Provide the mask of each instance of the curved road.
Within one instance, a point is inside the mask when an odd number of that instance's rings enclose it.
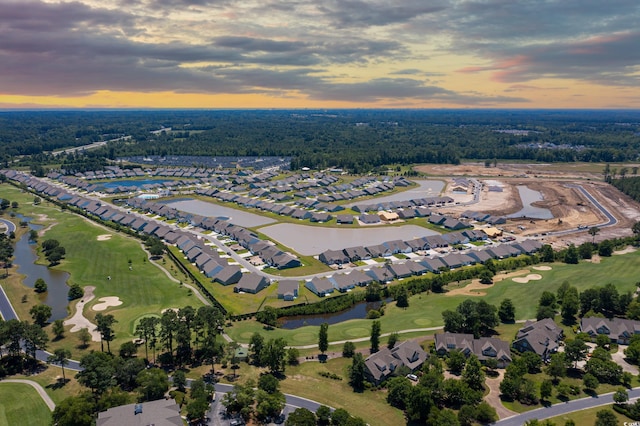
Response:
[[[30,380],[20,379],[3,379],[0,383],[16,383],[25,384],[33,387],[38,393],[50,410],[51,411],[55,410],[56,405],[46,392],[42,386],[36,382]]]
[[[9,235],[11,232],[15,232],[16,228],[16,225],[12,222],[6,219],[1,219],[0,217],[0,223],[4,224],[5,225],[7,229],[5,232],[5,234]]]
[[[608,393],[599,395],[595,397],[589,397],[557,404],[548,407],[544,407],[504,419],[494,423],[497,426],[522,426],[526,421],[534,419],[542,420],[573,412],[606,405],[613,404],[613,393]],[[640,397],[640,388],[635,388],[628,391],[630,400]]]
[[[593,197],[583,186],[576,184],[566,184],[565,187],[577,189],[582,192],[585,197],[607,218],[607,221],[597,225],[594,225],[601,228],[614,225],[618,223],[618,221],[612,213],[608,210]],[[565,235],[578,232],[588,231],[588,227],[583,229],[571,229],[563,231],[551,232],[550,231],[549,235]]]

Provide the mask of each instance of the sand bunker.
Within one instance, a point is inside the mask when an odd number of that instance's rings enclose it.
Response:
[[[508,273],[502,273],[498,274],[493,277],[493,284],[482,284],[479,279],[475,279],[471,281],[471,283],[464,287],[450,290],[445,293],[446,296],[466,295],[467,296],[482,296],[486,295],[486,289],[493,287],[497,283],[505,279],[524,274],[529,272],[529,270],[522,270]]]
[[[540,266],[533,266],[532,269],[540,271],[548,271],[552,269],[550,266],[547,266],[544,265]]]
[[[166,308],[161,310],[161,314],[163,314],[167,311],[172,310],[177,313],[179,312],[179,308]]]
[[[70,319],[64,321],[64,325],[72,325],[70,332],[74,333],[79,331],[84,328],[88,330],[92,337],[92,341],[96,342],[100,342],[100,334],[95,329],[96,325],[92,323],[83,315],[83,311],[85,304],[91,301],[94,297],[94,293],[95,287],[91,286],[86,286],[84,289],[84,296],[76,305],[76,311]]]
[[[629,246],[622,250],[618,250],[613,252],[614,255],[621,255],[634,252],[636,251],[636,248],[632,247],[633,246]]]
[[[105,234],[97,236],[97,240],[99,241],[103,241],[110,240],[112,236],[111,234]]]
[[[529,281],[542,279],[542,276],[538,274],[528,274],[527,276],[523,277],[519,277],[513,278],[513,281],[519,283],[528,283]]]
[[[123,302],[116,296],[112,296],[110,297],[103,297],[97,300],[102,303],[99,303],[93,306],[93,310],[96,311],[103,311],[110,307],[120,306]]]

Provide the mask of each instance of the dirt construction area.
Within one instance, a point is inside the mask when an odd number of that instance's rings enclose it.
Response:
[[[499,216],[507,216],[520,211],[524,207],[518,186],[522,186],[540,194],[539,199],[530,203],[531,207],[547,209],[551,214],[551,218],[539,219],[526,217],[510,218],[506,224],[496,225],[507,232],[521,236],[539,237],[555,246],[565,246],[569,241],[577,244],[592,240],[593,236],[588,233],[588,228],[596,226],[601,230],[595,237],[596,241],[608,238],[631,235],[631,226],[640,219],[640,204],[603,181],[601,170],[605,167],[595,164],[540,164],[492,163],[489,168],[480,163],[465,163],[458,165],[423,165],[415,167],[417,171],[443,179],[448,183],[442,195],[452,197],[457,204],[446,208],[442,212],[458,217],[465,211],[474,211]],[[585,190],[618,221],[615,225],[603,226],[608,220],[601,210],[581,191],[579,186]],[[482,184],[479,199],[474,203],[473,186],[468,184],[466,193],[464,184],[474,180]],[[576,231],[562,235],[552,235],[558,231]]]

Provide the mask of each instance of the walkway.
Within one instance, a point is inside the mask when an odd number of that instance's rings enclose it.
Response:
[[[36,382],[30,380],[22,379],[3,379],[0,383],[19,383],[28,385],[33,387],[38,393],[50,410],[51,411],[55,410],[56,405],[40,384]]]

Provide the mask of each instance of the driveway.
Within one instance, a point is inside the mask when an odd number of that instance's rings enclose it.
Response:
[[[638,366],[633,365],[628,363],[625,359],[624,350],[628,347],[626,346],[619,345],[617,352],[612,354],[612,359],[614,362],[622,367],[624,372],[628,372],[636,376],[639,372]]]
[[[501,400],[499,396],[500,394],[499,386],[504,376],[504,370],[500,369],[497,377],[493,378],[487,376],[485,380],[486,385],[489,389],[489,393],[484,397],[485,401],[495,409],[499,419],[503,419],[519,414],[508,409],[503,405]]]

